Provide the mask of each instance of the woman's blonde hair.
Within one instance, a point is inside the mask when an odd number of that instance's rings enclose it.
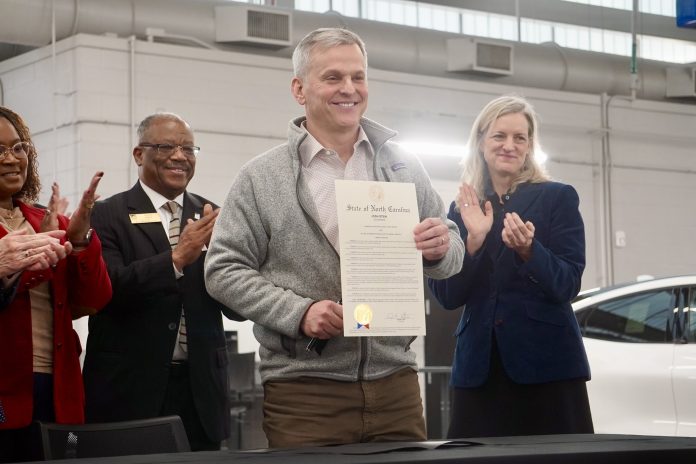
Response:
[[[539,139],[537,133],[537,117],[532,105],[522,97],[514,95],[504,95],[491,101],[481,110],[473,124],[468,142],[468,156],[462,160],[463,171],[460,181],[472,186],[480,199],[484,199],[486,184],[489,178],[487,166],[481,146],[484,138],[493,123],[502,116],[509,114],[523,114],[528,123],[529,152],[526,157],[520,173],[512,184],[510,192],[514,192],[518,185],[525,182],[538,183],[550,180],[549,176],[541,165],[536,161],[535,153],[539,151]]]

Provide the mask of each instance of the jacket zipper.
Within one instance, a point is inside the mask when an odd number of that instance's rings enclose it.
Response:
[[[329,240],[320,226],[309,213],[303,203],[299,190],[299,182],[301,175],[301,169],[296,180],[296,195],[298,199],[298,202],[302,210],[311,221],[331,247],[338,259],[340,264],[340,256]],[[358,381],[365,379],[364,371],[367,358],[367,341],[368,343],[367,337],[359,337],[359,345],[358,343],[359,352]],[[373,167],[373,174],[375,179],[379,181],[377,162],[377,153],[381,150],[381,145],[375,152]],[[382,173],[385,180],[389,182],[390,180],[384,168],[382,168]]]

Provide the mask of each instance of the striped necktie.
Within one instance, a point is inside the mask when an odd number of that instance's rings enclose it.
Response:
[[[169,242],[173,250],[178,243],[180,234],[181,224],[178,212],[179,212],[179,207],[177,203],[173,201],[169,201],[163,206],[170,212],[172,216],[168,226]],[[187,337],[185,316],[183,306],[179,325],[178,342],[179,346],[184,353],[187,353]]]

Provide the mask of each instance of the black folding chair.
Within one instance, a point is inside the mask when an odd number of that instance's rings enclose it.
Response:
[[[119,422],[71,425],[41,422],[38,423],[44,460],[133,455],[161,453],[169,453],[190,451],[190,446],[180,416],[167,416],[163,417]]]

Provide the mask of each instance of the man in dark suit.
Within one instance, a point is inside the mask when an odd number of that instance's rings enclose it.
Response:
[[[133,150],[133,156],[139,168],[139,182],[132,188],[95,205],[91,224],[102,240],[103,252],[113,287],[113,300],[97,315],[90,317],[87,349],[83,372],[86,391],[86,417],[89,422],[105,422],[174,415],[182,417],[192,450],[220,449],[220,441],[229,436],[229,410],[227,406],[227,356],[221,313],[230,319],[241,320],[236,314],[210,297],[205,289],[203,269],[205,253],[218,212],[206,199],[185,190],[193,175],[199,148],[195,146],[193,132],[187,123],[176,114],[160,113],[144,118],[138,129],[139,143]]]

